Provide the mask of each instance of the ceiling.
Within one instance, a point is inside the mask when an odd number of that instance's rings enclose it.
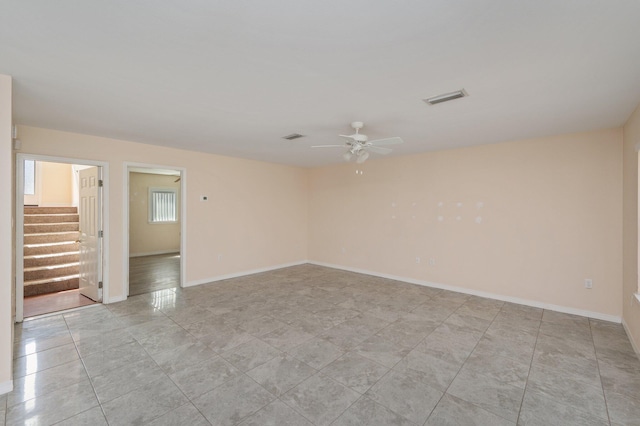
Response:
[[[399,135],[406,142],[393,148],[397,155],[621,126],[640,102],[640,2],[636,0],[410,0],[399,2],[376,0],[280,0],[272,1],[138,0],[85,1],[77,0],[3,0],[0,22],[0,73],[14,76],[14,120],[21,124],[307,167],[341,162],[341,149],[311,149],[310,145],[342,143],[338,133],[351,133],[350,121],[365,121],[363,132],[373,139]],[[470,96],[433,107],[421,99],[464,88]],[[301,133],[307,137],[290,141],[281,138],[290,133]]]

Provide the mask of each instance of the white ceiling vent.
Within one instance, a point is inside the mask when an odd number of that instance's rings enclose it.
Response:
[[[289,140],[293,140],[304,137],[305,136],[297,133],[293,133],[282,137],[284,139]]]
[[[439,95],[424,99],[424,103],[425,102],[431,105],[435,105],[441,103],[468,96],[467,92],[463,89],[460,90],[456,91]]]

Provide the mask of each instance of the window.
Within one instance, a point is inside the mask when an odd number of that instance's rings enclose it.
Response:
[[[149,188],[149,223],[166,223],[177,222],[177,190],[170,188]]]
[[[36,178],[35,180],[36,167],[35,160],[24,160],[24,195],[35,195],[35,186]]]

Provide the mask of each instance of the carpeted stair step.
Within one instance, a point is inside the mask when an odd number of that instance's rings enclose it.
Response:
[[[75,222],[79,222],[79,214],[69,214],[66,213],[62,214],[24,214],[24,224],[47,223],[52,223]]]
[[[31,296],[52,293],[67,290],[79,288],[79,244],[75,242],[79,236],[79,217],[76,207],[25,207],[24,214],[24,296]]]
[[[48,223],[26,224],[24,227],[24,235],[32,234],[36,234],[54,232],[58,232],[79,231],[79,223],[75,222],[66,222],[62,223]]]
[[[35,207],[25,206],[24,213],[25,214],[77,214],[77,207]]]
[[[26,244],[24,246],[24,256],[28,256],[46,254],[60,253],[67,252],[75,252],[79,251],[79,243],[76,243],[74,239],[73,241],[66,241],[54,243]]]
[[[61,264],[33,267],[24,268],[24,281],[26,282],[36,280],[56,278],[66,276],[74,275],[79,273],[79,265],[78,261],[73,263]]]
[[[79,232],[58,232],[35,234],[28,234],[24,236],[24,244],[42,244],[46,243],[67,242],[67,241],[72,242],[76,241],[79,237]]]
[[[24,267],[29,268],[61,264],[65,264],[79,262],[79,254],[76,250],[69,252],[51,253],[34,255],[24,256]]]
[[[79,288],[79,278],[77,274],[75,275],[64,276],[53,279],[48,279],[25,281],[24,290],[24,295],[25,297],[57,292]]]

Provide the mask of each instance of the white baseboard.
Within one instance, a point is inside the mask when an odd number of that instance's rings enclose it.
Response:
[[[309,263],[311,263],[306,260],[300,261],[261,268],[223,275],[197,280],[188,281],[183,287],[190,287],[204,284],[223,280],[228,279],[240,277],[253,274],[271,271],[288,267],[297,266]]]
[[[165,250],[149,252],[137,253],[130,253],[129,255],[130,259],[132,257],[140,257],[157,255],[166,254],[173,254],[173,253],[177,254],[181,253],[179,249],[175,249],[171,250]]]
[[[13,380],[8,380],[10,381],[7,381],[0,383],[0,395],[8,393],[12,391],[13,389]]]
[[[622,322],[623,328],[624,328],[628,338],[637,356],[640,358],[640,348],[636,342],[634,341],[632,333],[631,333],[627,324],[623,317]]]
[[[508,296],[460,287],[403,277],[366,270],[321,262],[309,261],[308,263],[332,268],[384,278],[435,288],[441,289],[493,299],[513,303],[539,308],[570,314],[602,320],[617,323],[622,323],[622,318],[617,316],[551,304],[531,300]]]

